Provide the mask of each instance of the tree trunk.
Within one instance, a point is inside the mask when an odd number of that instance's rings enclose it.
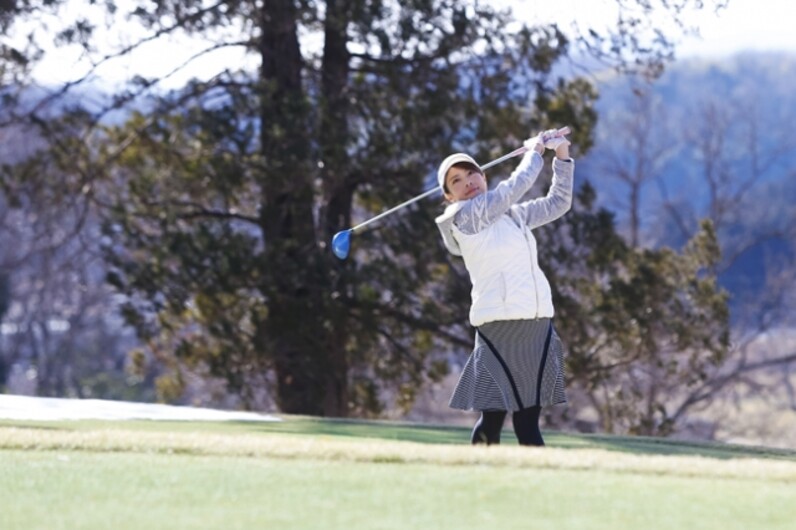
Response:
[[[260,327],[261,347],[267,347],[272,353],[277,382],[276,403],[286,413],[335,416],[347,416],[347,367],[343,340],[335,340],[335,332],[341,328],[334,323],[335,307],[329,302],[332,284],[330,258],[318,243],[315,222],[313,181],[317,173],[317,161],[310,160],[310,125],[305,90],[302,84],[302,62],[297,34],[298,13],[293,0],[278,0],[265,3],[262,12],[262,149],[265,165],[263,169],[261,223],[266,247],[263,260],[261,289],[268,302],[268,315]]]
[[[349,106],[346,92],[350,71],[347,29],[349,22],[348,0],[328,0],[326,4],[325,36],[321,86],[322,96],[320,132],[321,178],[327,211],[323,219],[325,239],[328,243],[337,231],[347,228],[350,223],[350,218],[353,187],[347,184],[350,162],[346,148],[349,140],[348,123]],[[324,406],[327,415],[347,416],[349,411],[348,379],[349,363],[345,345],[349,331],[346,312],[339,306],[329,308],[329,317],[332,324],[329,331],[328,352],[330,359],[330,369],[328,373]],[[343,293],[348,291],[345,285],[346,279],[340,266],[331,265],[329,270],[334,276],[334,292]],[[327,300],[342,300],[338,295]],[[329,252],[326,259],[332,259]]]
[[[316,331],[307,287],[306,254],[313,251],[311,199],[306,164],[306,114],[301,76],[302,64],[297,32],[297,11],[292,0],[266,1],[261,10],[262,104],[261,111],[263,160],[261,224],[266,244],[262,273],[263,281],[261,287],[267,299],[269,311],[262,329],[268,348],[273,349],[277,382],[277,403],[285,413],[318,414],[320,399],[314,364],[305,349],[299,329],[311,338]],[[301,327],[290,325],[292,321],[305,323]]]

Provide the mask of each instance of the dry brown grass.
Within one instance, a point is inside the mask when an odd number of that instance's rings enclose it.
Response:
[[[573,470],[593,470],[631,474],[744,479],[759,479],[789,482],[796,482],[796,461],[741,457],[728,459],[697,456],[642,455],[595,449],[528,448],[512,446],[486,447],[429,444],[361,438],[341,439],[337,437],[277,434],[232,434],[197,432],[146,432],[138,430],[100,429],[85,431],[70,431],[17,427],[0,428],[0,449],[27,450],[155,453],[166,454],[219,455],[240,457],[390,463],[419,463],[446,466],[484,466]]]

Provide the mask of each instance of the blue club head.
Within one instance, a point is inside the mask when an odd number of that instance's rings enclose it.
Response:
[[[335,255],[340,259],[344,259],[348,256],[350,247],[350,237],[352,230],[349,229],[336,233],[332,240],[332,249]]]

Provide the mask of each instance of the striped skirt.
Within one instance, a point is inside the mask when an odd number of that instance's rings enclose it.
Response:
[[[484,324],[476,330],[475,346],[464,367],[450,401],[450,407],[465,410],[495,410],[516,411],[533,406],[548,406],[566,403],[564,384],[564,352],[562,343],[549,318],[529,320],[497,321]]]

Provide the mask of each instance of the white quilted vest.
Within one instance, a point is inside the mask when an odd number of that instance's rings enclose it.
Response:
[[[473,288],[471,292],[472,302],[469,318],[472,325],[476,327],[490,321],[544,318],[552,318],[554,314],[550,284],[538,264],[536,240],[530,228],[524,225],[521,229],[513,218],[514,212],[514,208],[484,230],[473,235],[466,235],[452,224],[452,231],[470,276]]]

